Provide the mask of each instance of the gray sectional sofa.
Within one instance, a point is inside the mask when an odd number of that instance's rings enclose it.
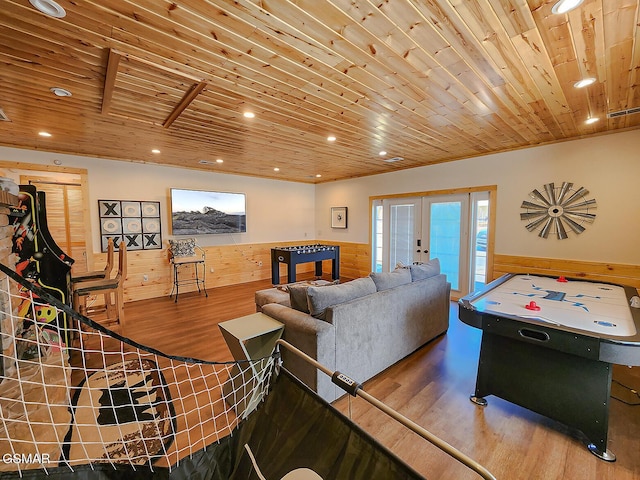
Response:
[[[450,285],[441,273],[438,259],[426,264],[400,268],[388,273],[373,273],[369,276],[337,285],[321,286],[289,285],[289,299],[281,292],[271,298],[279,298],[282,302],[259,305],[262,311],[285,325],[283,338],[331,370],[337,370],[360,382],[364,382],[403,358],[448,329]],[[332,383],[329,377],[287,350],[282,348],[284,366],[326,400],[330,402],[341,396],[345,392]],[[256,303],[261,299],[265,296],[256,294]]]

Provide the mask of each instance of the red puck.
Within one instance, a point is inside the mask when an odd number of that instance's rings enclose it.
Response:
[[[557,279],[558,282],[565,283],[569,281],[564,277],[566,276],[561,276]]]
[[[525,305],[525,308],[529,310],[536,311],[542,310],[541,309],[541,307],[537,305],[535,301],[531,301],[529,304]]]

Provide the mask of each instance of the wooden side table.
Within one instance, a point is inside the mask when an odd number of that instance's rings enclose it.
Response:
[[[285,325],[262,313],[256,313],[217,324],[235,360],[240,361],[248,361],[248,368],[242,364],[233,366],[230,372],[230,378],[223,386],[224,397],[228,404],[236,407],[236,414],[244,418],[253,411],[262,399],[262,394],[267,377],[267,373],[273,362],[272,354],[277,341],[282,335]],[[256,362],[261,359],[265,360]]]

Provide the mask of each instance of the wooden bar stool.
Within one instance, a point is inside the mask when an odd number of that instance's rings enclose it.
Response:
[[[109,278],[114,265],[114,246],[113,239],[109,237],[107,248],[107,258],[105,268],[101,270],[87,272],[83,272],[75,275],[71,277],[72,286],[77,283],[92,280],[102,279]]]
[[[114,321],[124,327],[124,316],[123,307],[124,303],[123,284],[126,277],[126,271],[127,267],[126,258],[126,246],[124,241],[120,241],[119,248],[118,271],[114,278],[107,278],[83,281],[75,283],[73,291],[74,301],[74,308],[83,315],[87,314],[86,298],[90,295],[96,295],[103,294],[105,298],[105,305],[107,317],[107,321]],[[116,298],[112,302],[112,294]]]

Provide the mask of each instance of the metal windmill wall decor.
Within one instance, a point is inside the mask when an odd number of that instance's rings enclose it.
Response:
[[[589,192],[583,186],[574,191],[572,182],[563,182],[559,188],[553,183],[544,184],[544,193],[535,188],[529,195],[531,199],[523,201],[521,207],[525,212],[520,213],[521,220],[530,222],[525,227],[532,232],[539,229],[538,237],[547,239],[551,233],[561,240],[568,238],[568,230],[580,235],[585,229],[584,225],[593,223],[596,216],[593,211],[596,207],[596,199],[586,199]]]

